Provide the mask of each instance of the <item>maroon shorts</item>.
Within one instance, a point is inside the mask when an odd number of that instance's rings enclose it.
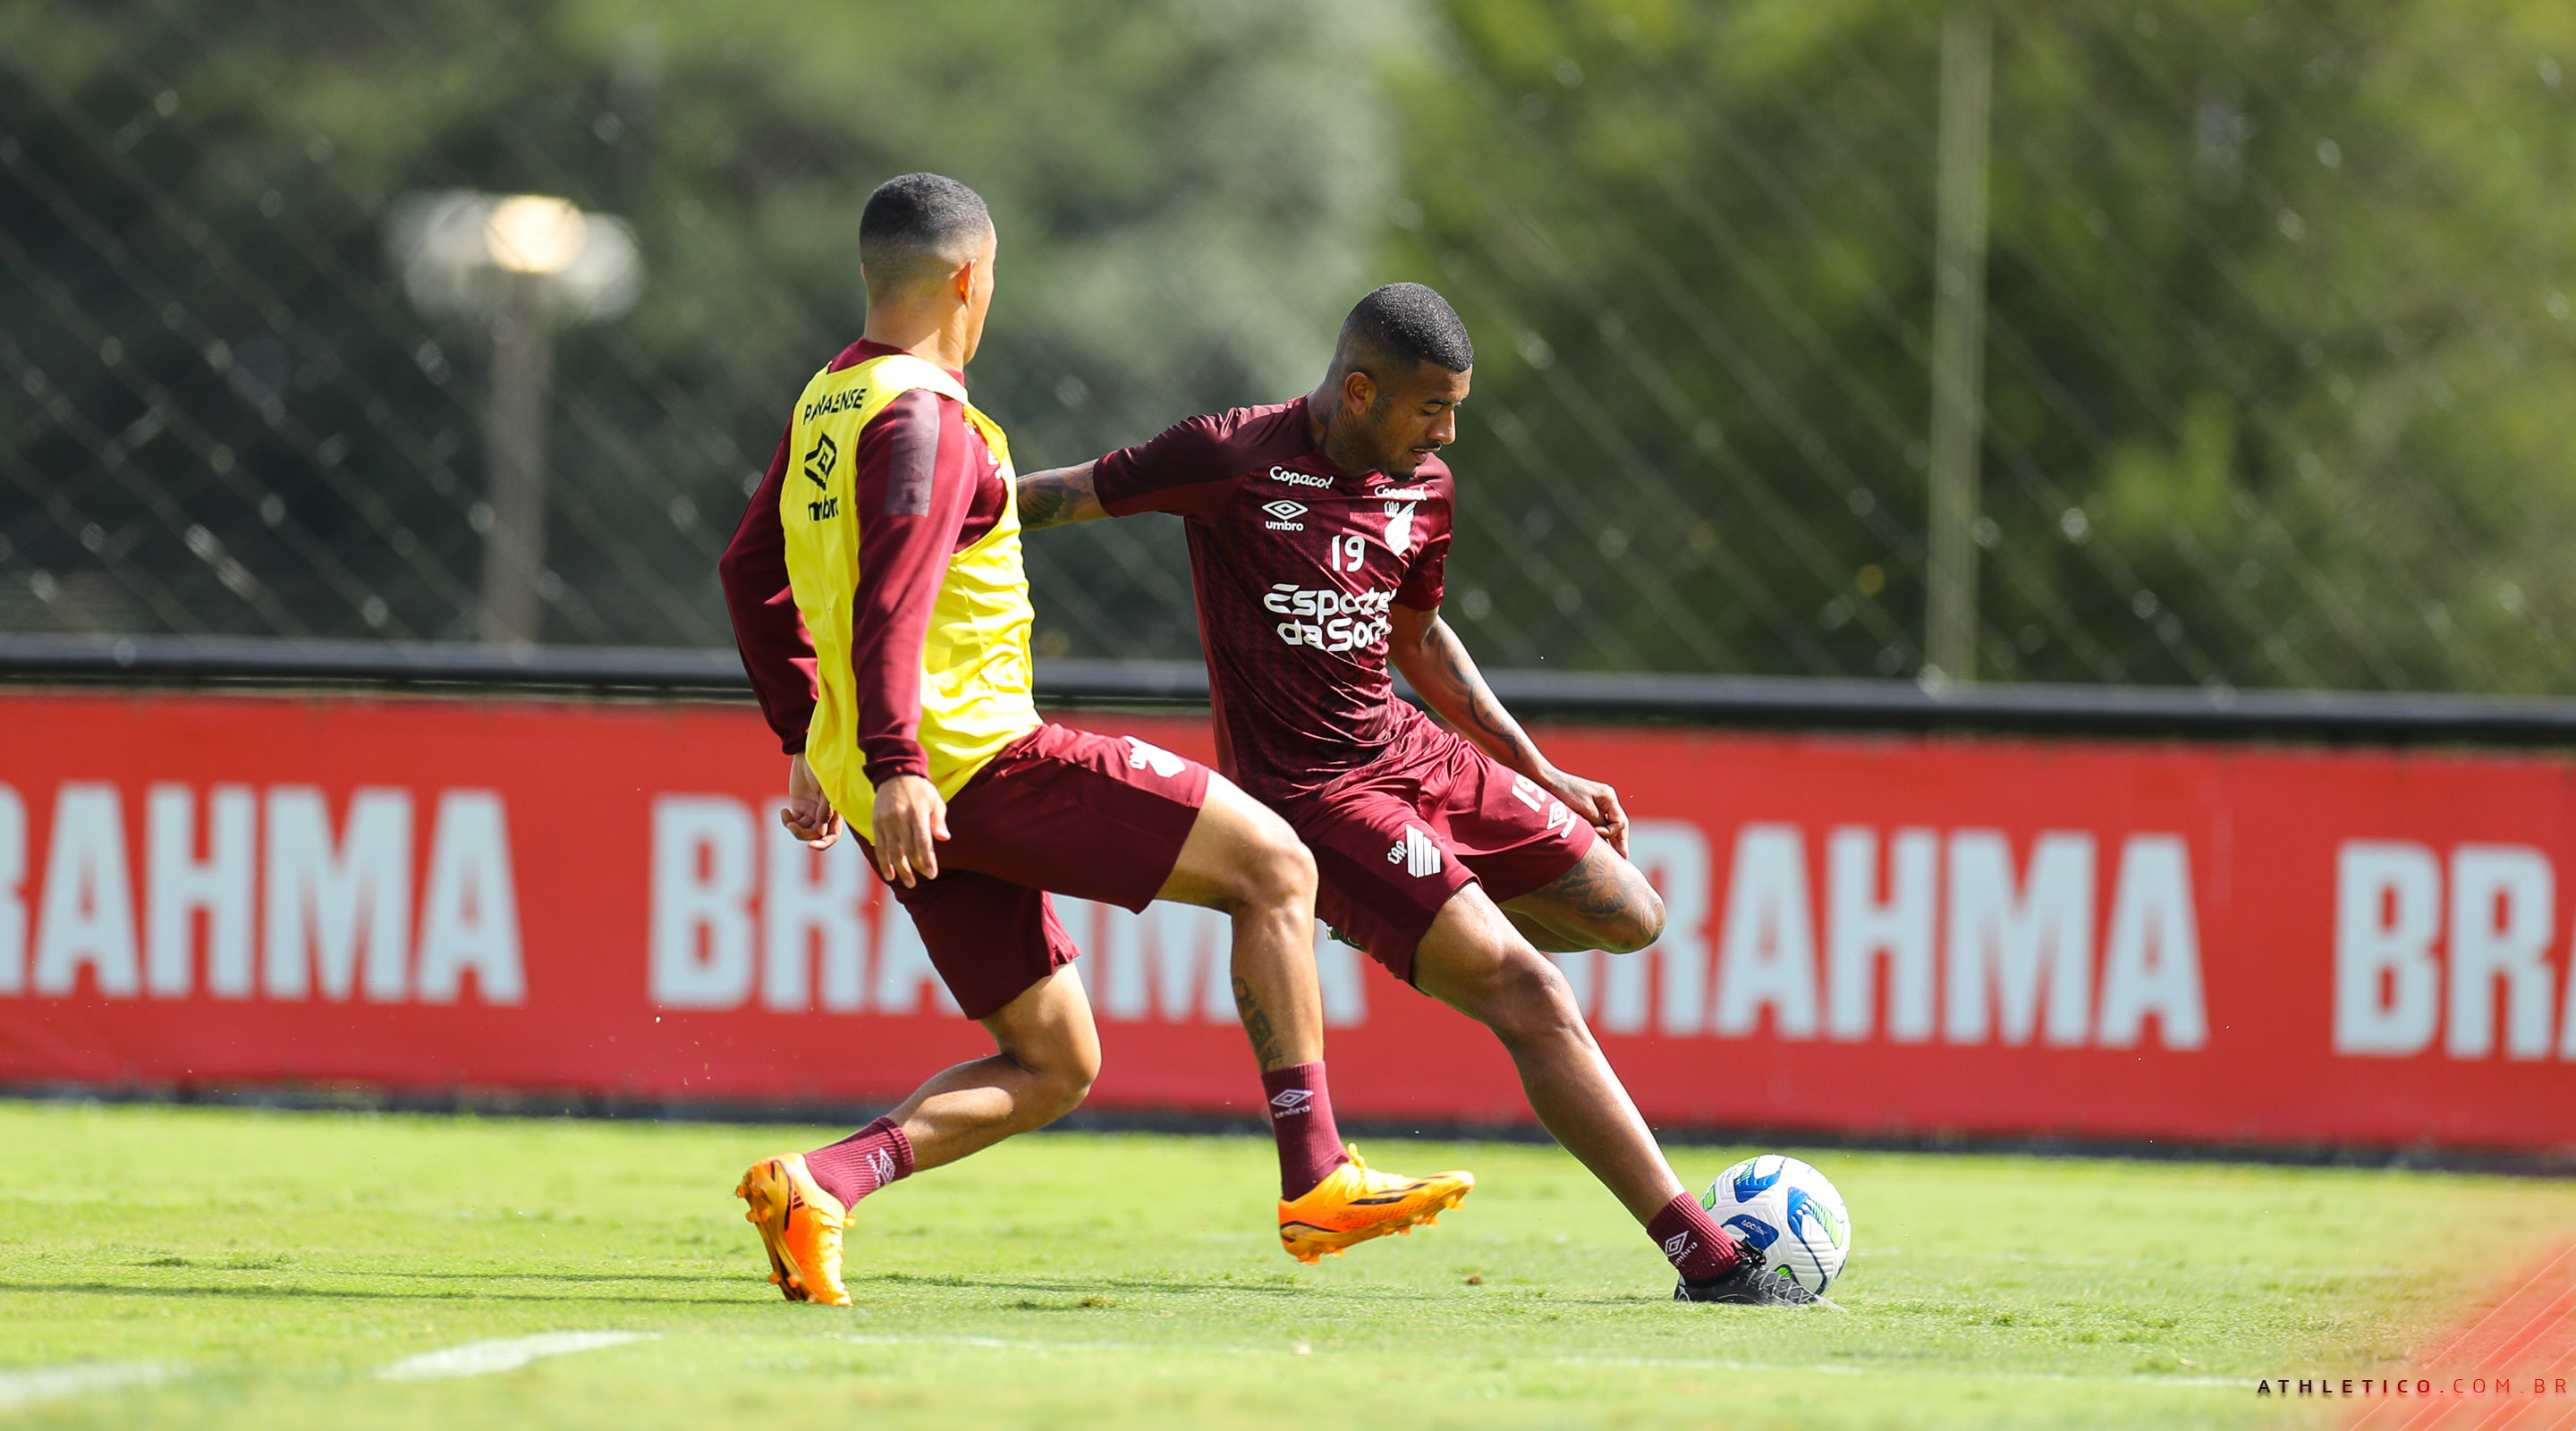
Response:
[[[1049,891],[1142,911],[1167,881],[1206,797],[1209,769],[1132,737],[1099,735],[1049,723],[1003,749],[946,806],[951,839],[934,846],[941,874],[933,880],[891,888],[914,922],[932,963],[967,1017],[985,1019],[1079,954],[1046,899]]]
[[[1424,720],[1372,765],[1347,774],[1317,793],[1277,807],[1318,861],[1318,915],[1399,977],[1410,983],[1414,952],[1442,907],[1467,883],[1482,883],[1498,905],[1539,889],[1563,875],[1589,852],[1596,831],[1537,784],[1496,764],[1462,737]]]

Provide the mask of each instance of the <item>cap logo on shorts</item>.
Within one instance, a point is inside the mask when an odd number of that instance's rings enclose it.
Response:
[[[1387,859],[1390,863],[1403,865],[1409,875],[1419,878],[1438,873],[1443,865],[1442,853],[1438,845],[1423,831],[1408,825],[1405,829],[1403,838],[1390,848]]]
[[[1132,736],[1126,736],[1126,740],[1130,747],[1128,759],[1131,768],[1142,769],[1150,768],[1155,775],[1167,778],[1179,775],[1185,766],[1184,760],[1175,754]]]

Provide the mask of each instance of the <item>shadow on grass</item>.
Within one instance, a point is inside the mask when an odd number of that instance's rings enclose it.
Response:
[[[764,1300],[747,1291],[740,1296],[710,1297],[583,1295],[547,1296],[530,1293],[445,1290],[406,1291],[300,1286],[131,1285],[102,1282],[33,1283],[0,1281],[0,1293],[104,1295],[126,1297],[197,1297],[254,1300],[335,1300],[377,1302],[409,1302],[413,1301],[562,1303],[579,1302],[615,1302],[640,1306],[685,1305],[731,1306],[758,1305]]]
[[[249,1301],[310,1299],[394,1303],[414,1301],[556,1303],[623,1303],[633,1305],[755,1306],[770,1303],[769,1288],[749,1277],[646,1273],[605,1273],[373,1271],[334,1274],[305,1269],[303,1274],[383,1281],[561,1285],[562,1294],[436,1286],[413,1289],[315,1286],[304,1283],[205,1284],[0,1281],[0,1293],[226,1298]],[[1462,1300],[1455,1291],[1379,1285],[1336,1286],[1289,1282],[1186,1281],[1148,1276],[1042,1278],[887,1272],[849,1278],[852,1292],[902,1293],[1033,1294],[1067,1297],[1112,1293],[1128,1296],[1191,1299],[1238,1297],[1277,1304],[1315,1302],[1402,1305],[1454,1304]],[[1641,1299],[1630,1294],[1509,1299],[1516,1306],[1580,1307],[1637,1304]],[[736,1294],[687,1296],[637,1289],[637,1284],[743,1288]],[[1503,1300],[1488,1296],[1463,1299],[1469,1301]]]

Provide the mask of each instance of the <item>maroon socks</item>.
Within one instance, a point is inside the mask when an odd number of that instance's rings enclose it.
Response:
[[[818,1184],[848,1207],[887,1184],[909,1175],[914,1170],[914,1155],[909,1138],[892,1118],[880,1118],[850,1137],[805,1155],[807,1169]]]
[[[1685,1194],[1677,1196],[1648,1222],[1648,1231],[1684,1281],[1699,1283],[1716,1280],[1738,1265],[1737,1243],[1696,1200]]]
[[[1313,1062],[1265,1072],[1262,1079],[1279,1158],[1283,1199],[1293,1201],[1311,1190],[1347,1159],[1332,1112],[1323,1062]]]

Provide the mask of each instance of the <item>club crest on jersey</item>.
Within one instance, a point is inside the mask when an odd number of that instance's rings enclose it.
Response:
[[[1265,504],[1261,510],[1271,519],[1264,524],[1269,530],[1302,531],[1305,525],[1298,520],[1310,510],[1303,504],[1282,498]]]
[[[1387,858],[1390,863],[1402,865],[1410,877],[1421,878],[1438,873],[1443,865],[1443,856],[1439,847],[1423,830],[1407,825],[1402,838],[1390,848]]]
[[[1412,543],[1416,507],[1413,503],[1390,501],[1384,504],[1386,523],[1384,539],[1389,552],[1399,556],[1405,553]]]

